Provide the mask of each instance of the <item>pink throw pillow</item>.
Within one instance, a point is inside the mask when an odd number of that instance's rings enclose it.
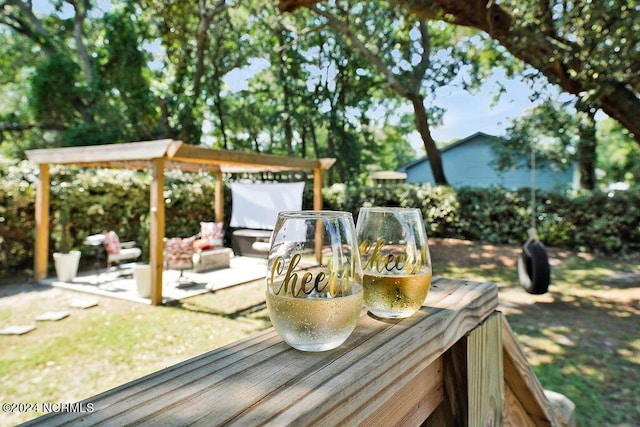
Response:
[[[120,253],[121,247],[119,239],[117,235],[114,231],[110,231],[106,233],[105,232],[104,245],[109,255]]]

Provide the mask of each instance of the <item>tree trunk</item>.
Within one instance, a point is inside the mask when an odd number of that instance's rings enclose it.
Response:
[[[287,147],[288,156],[293,156],[293,130],[291,120],[293,110],[289,85],[289,80],[286,74],[287,67],[285,55],[285,50],[283,49],[278,56],[280,63],[278,68],[280,76],[280,81],[282,85],[283,95],[283,113],[282,111],[284,136]],[[283,48],[286,44],[284,36],[284,28],[281,27],[276,30],[279,47]]]
[[[390,68],[386,66],[380,58],[366,46],[350,28],[331,14],[317,8],[312,8],[313,11],[327,19],[330,26],[348,39],[356,50],[371,63],[386,80],[388,86],[399,95],[412,103],[414,110],[414,118],[417,129],[422,138],[431,167],[435,183],[439,185],[448,185],[444,172],[440,153],[430,133],[427,111],[424,105],[424,98],[420,93],[421,84],[429,64],[430,43],[427,28],[425,22],[420,22],[420,29],[423,49],[421,61],[414,69],[409,83],[398,78]]]
[[[226,133],[226,126],[224,118],[224,112],[222,106],[222,99],[219,93],[219,85],[215,88],[217,89],[215,99],[216,97],[215,103],[215,107],[218,117],[220,129],[221,137],[223,143],[223,147],[226,151],[228,148],[228,141]]]
[[[435,143],[431,135],[428,122],[428,117],[424,103],[424,97],[419,94],[414,94],[410,97],[414,110],[415,124],[423,142],[432,171],[434,180],[437,185],[449,185],[445,175],[440,152]]]
[[[73,32],[77,50],[87,77],[88,82],[92,84],[94,79],[92,63],[83,40],[82,38],[83,34],[83,26],[89,6],[88,1],[73,1],[72,3],[75,11],[74,22],[74,28]]]
[[[579,112],[582,117],[579,127],[579,139],[577,148],[579,163],[579,183],[580,189],[593,190],[596,188],[596,177],[595,173],[596,163],[596,148],[597,144],[596,133],[596,127],[594,117],[594,113],[590,111]]]

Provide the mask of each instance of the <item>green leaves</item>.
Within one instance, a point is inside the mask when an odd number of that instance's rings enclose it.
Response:
[[[78,116],[77,112],[73,108],[74,103],[81,103],[82,93],[78,80],[80,68],[69,55],[57,54],[39,63],[31,79],[31,89],[32,95],[30,104],[36,119],[42,122],[43,126],[63,129],[71,125]]]

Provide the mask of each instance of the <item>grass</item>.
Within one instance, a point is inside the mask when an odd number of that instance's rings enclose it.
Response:
[[[563,251],[550,251],[553,282],[548,293],[541,296],[529,295],[519,287],[514,263],[519,248],[488,246],[444,239],[431,245],[436,275],[499,283],[501,307],[544,388],[564,394],[576,404],[579,426],[640,426],[640,409],[637,392],[640,381],[640,270],[637,262],[606,259]],[[270,326],[261,282],[194,297],[174,306],[153,307],[101,297],[99,306],[84,310],[67,308],[68,299],[79,295],[58,289],[29,286],[21,293],[10,293],[0,298],[0,325],[33,323],[34,315],[47,311],[68,310],[72,315],[58,322],[39,322],[37,329],[23,336],[0,336],[0,401],[19,403],[71,403],[94,395],[149,373],[245,337]],[[5,413],[0,419],[0,426],[8,426],[35,417],[36,413]]]
[[[624,262],[608,259],[601,259],[588,255],[556,251],[552,256],[552,284],[547,295],[535,296],[526,294],[517,286],[517,270],[513,267],[478,263],[474,265],[444,264],[439,275],[491,281],[499,284],[502,308],[534,370],[544,388],[564,394],[576,404],[577,422],[579,426],[640,426],[640,406],[637,394],[640,381],[640,269],[637,261]]]
[[[181,305],[154,307],[102,297],[98,306],[84,310],[68,309],[68,299],[79,295],[58,289],[37,290],[10,298],[24,300],[19,304],[0,298],[0,325],[33,323],[34,315],[50,311],[68,310],[72,315],[58,322],[39,322],[36,330],[22,336],[0,336],[2,350],[0,354],[0,401],[16,403],[70,403],[83,399],[207,351],[233,342],[270,326],[266,308],[258,296],[263,294],[260,283],[201,296]],[[0,425],[7,426],[35,417],[36,413],[4,413],[0,419]]]

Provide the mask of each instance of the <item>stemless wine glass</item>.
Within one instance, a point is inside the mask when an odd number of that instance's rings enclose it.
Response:
[[[356,229],[363,272],[364,303],[370,313],[378,317],[391,318],[402,318],[411,316],[421,307],[431,286],[432,269],[426,233],[420,210],[412,208],[380,207],[363,207],[359,212]]]
[[[305,351],[323,351],[338,347],[349,337],[356,325],[362,309],[362,274],[353,219],[351,213],[328,211],[295,211],[279,213],[272,236],[268,260],[266,299],[269,315],[274,327],[287,344],[297,349]]]

